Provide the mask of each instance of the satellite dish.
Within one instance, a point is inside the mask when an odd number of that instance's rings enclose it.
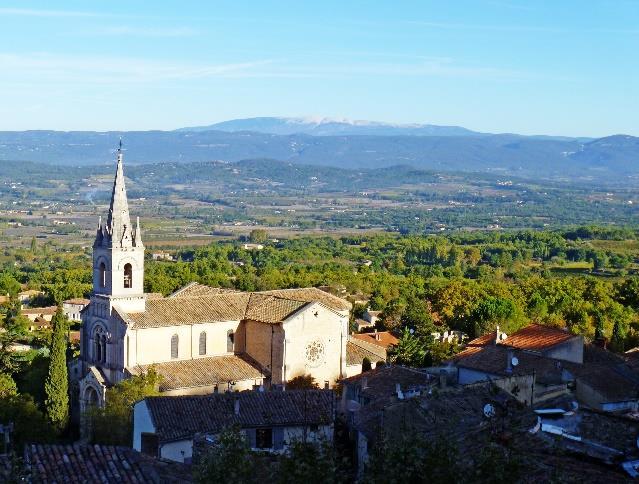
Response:
[[[487,418],[493,418],[496,414],[495,408],[492,404],[488,403],[484,405],[483,410],[484,416]]]
[[[513,367],[516,367],[519,363],[519,361],[517,357],[513,356],[511,360],[511,363]]]

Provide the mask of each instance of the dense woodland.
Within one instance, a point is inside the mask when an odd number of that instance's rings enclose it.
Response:
[[[244,250],[238,242],[220,242],[197,248],[183,248],[176,252],[177,262],[146,260],[145,291],[167,294],[192,281],[217,286],[248,290],[327,285],[343,297],[346,293],[356,300],[369,300],[369,308],[382,311],[382,329],[394,329],[402,338],[391,356],[395,361],[423,367],[438,362],[457,351],[457,347],[439,345],[432,340],[432,331],[459,330],[474,338],[499,326],[508,333],[532,321],[568,329],[590,339],[607,337],[613,350],[621,352],[639,344],[639,231],[635,228],[579,227],[556,231],[460,232],[444,236],[375,235],[362,237],[304,237],[273,241],[264,230],[254,230],[250,240],[265,244],[262,250]],[[3,331],[0,335],[0,418],[34,422],[17,441],[69,435],[65,427],[68,416],[58,410],[68,404],[52,397],[56,390],[55,376],[53,357],[61,354],[59,335],[27,333],[24,319],[19,314],[16,302],[10,300],[2,306]],[[28,248],[7,248],[1,257],[0,292],[14,297],[23,288],[42,289],[46,294],[38,304],[54,304],[71,297],[87,296],[91,290],[91,265],[90,248],[83,250],[49,242],[42,244],[35,240]],[[96,429],[100,429],[100,418],[120,418],[126,429],[128,403],[154,390],[147,380],[136,384],[112,389],[114,404],[96,416]],[[8,345],[21,340],[41,348],[23,354],[8,351]],[[360,317],[366,306],[355,304],[352,318]],[[118,437],[105,432],[104,439],[126,439],[126,432]],[[66,358],[72,358],[75,349],[68,348]],[[59,323],[62,332],[69,328],[66,322]]]

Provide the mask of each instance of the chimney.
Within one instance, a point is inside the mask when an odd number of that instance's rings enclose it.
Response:
[[[374,333],[375,335],[375,339],[376,341],[380,341],[381,338],[380,335],[376,329]]]
[[[239,415],[240,413],[240,402],[238,397],[236,397],[234,403],[234,411],[235,415]]]
[[[401,387],[400,383],[396,383],[396,393],[397,397],[399,400],[403,400],[404,399],[404,395],[402,391],[401,392]]]
[[[447,384],[447,374],[446,370],[440,368],[439,381],[440,388],[446,388]]]
[[[512,364],[512,360],[514,356],[514,354],[513,350],[508,350],[507,353],[507,358],[506,373],[511,374],[512,374],[513,370]]]
[[[367,377],[363,377],[361,381],[361,388],[362,390],[368,388],[368,381]]]
[[[495,344],[499,344],[500,340],[500,328],[498,324],[496,327],[496,331]]]

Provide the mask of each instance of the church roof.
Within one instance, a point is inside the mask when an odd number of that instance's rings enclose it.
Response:
[[[244,354],[199,358],[187,360],[178,360],[147,365],[137,365],[126,369],[132,376],[147,372],[152,368],[163,377],[159,386],[160,391],[167,391],[179,389],[212,386],[218,384],[226,384],[232,381],[261,380],[266,375],[257,362]]]
[[[164,442],[192,438],[197,433],[216,433],[229,426],[237,425],[243,428],[253,428],[267,426],[291,426],[316,424],[320,425],[332,424],[334,420],[335,406],[335,398],[332,390],[316,390],[294,391],[269,391],[265,392],[255,391],[194,396],[156,397],[148,397],[144,400],[148,408],[159,439]]]
[[[168,296],[169,298],[180,297],[184,297],[205,296],[221,294],[226,293],[235,293],[240,292],[233,289],[221,288],[216,288],[197,283],[198,282],[192,282],[177,290]]]
[[[147,298],[144,312],[126,313],[121,308],[117,310],[123,320],[137,329],[207,323],[222,321],[231,321],[252,320],[267,323],[279,323],[309,304],[317,302],[334,311],[346,311],[351,308],[349,302],[315,288],[292,289],[258,292],[244,292],[201,285],[193,283],[165,298]]]
[[[207,296],[153,299],[146,299],[146,311],[135,313],[126,313],[121,310],[117,310],[126,322],[132,323],[135,329],[205,323],[220,321],[239,321],[243,319],[248,303],[249,293],[235,293],[233,294],[220,294]]]

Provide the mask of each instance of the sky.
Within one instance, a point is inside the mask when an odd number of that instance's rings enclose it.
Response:
[[[335,1],[162,1],[4,1],[0,5],[0,130],[52,129],[57,130],[167,130],[187,126],[206,125],[229,119],[262,116],[304,116],[461,126],[480,131],[598,137],[621,133],[639,136],[639,0],[613,0]]]

